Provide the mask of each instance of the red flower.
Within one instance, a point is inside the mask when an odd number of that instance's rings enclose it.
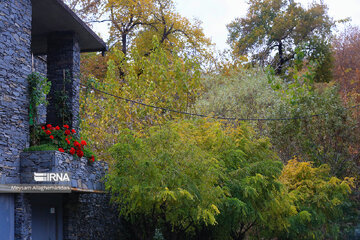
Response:
[[[51,133],[51,131],[47,130],[44,132],[48,135],[52,134]]]
[[[47,128],[51,128],[53,126],[51,124],[47,124],[46,126]]]
[[[65,135],[69,135],[70,133],[71,132],[67,129],[65,132]]]
[[[43,129],[41,130],[45,130],[45,126],[40,127]]]
[[[71,148],[69,152],[70,152],[70,154],[74,155],[75,153],[75,149],[73,148]]]
[[[73,143],[75,147],[81,147],[80,143],[78,141],[74,141],[74,143]]]
[[[58,151],[63,152],[64,152],[64,149],[60,148],[59,147]]]
[[[54,136],[52,135],[50,135],[50,139],[54,139]]]
[[[73,134],[76,133],[75,129],[72,129],[71,131]]]
[[[77,156],[81,158],[82,157],[84,156],[84,153],[80,150],[77,151]]]
[[[67,129],[70,127],[67,125],[62,126]]]
[[[60,128],[61,127],[57,126],[56,125],[55,130],[60,130]]]
[[[95,161],[95,157],[93,155],[90,157],[90,161],[94,162]]]
[[[66,138],[65,141],[68,143],[66,144],[70,144],[70,141]]]
[[[85,146],[86,145],[87,145],[86,141],[82,140],[81,143],[81,145]]]

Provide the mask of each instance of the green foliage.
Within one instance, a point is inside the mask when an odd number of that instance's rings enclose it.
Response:
[[[62,127],[57,126],[53,127],[50,123],[45,126],[38,126],[34,128],[36,135],[37,141],[29,148],[37,151],[48,150],[56,150],[62,152],[69,153],[75,157],[77,156],[81,158],[83,156],[87,158],[89,162],[94,162],[97,158],[93,152],[85,146],[87,145],[87,142],[82,139],[82,137],[80,141],[77,137],[75,129],[69,129],[69,125],[65,125]]]
[[[37,119],[37,107],[42,104],[47,104],[46,96],[49,92],[51,87],[51,82],[48,82],[46,78],[45,78],[40,74],[36,72],[34,72],[29,75],[27,79],[28,81],[28,85],[30,102],[29,109],[29,122],[30,126],[32,126],[36,125]]]
[[[187,121],[187,120],[169,122],[160,127],[153,127],[139,135],[129,130],[123,131],[116,144],[110,149],[113,159],[110,172],[107,177],[106,187],[112,194],[112,200],[118,204],[120,213],[130,224],[131,231],[135,234],[132,239],[158,238],[171,239],[196,239],[200,236],[210,239],[242,239],[253,236],[264,238],[282,237],[288,239],[321,239],[338,235],[339,225],[331,229],[331,224],[337,224],[342,214],[342,210],[348,199],[354,179],[348,178],[341,180],[330,175],[330,168],[325,165],[315,168],[308,162],[291,161],[284,167],[272,150],[268,140],[255,138],[252,131],[247,126],[234,127],[206,120]]]
[[[166,50],[161,47],[155,38],[153,44],[154,50],[146,57],[134,50],[131,57],[132,61],[123,61],[124,57],[123,53],[119,50],[114,49],[112,53],[116,56],[108,62],[108,66],[107,77],[101,82],[92,80],[87,83],[97,88],[115,95],[147,104],[184,111],[188,110],[189,106],[193,103],[201,88],[200,77],[200,69],[199,64],[195,61],[187,58],[186,56],[180,57],[175,49],[170,59]],[[92,142],[93,149],[104,159],[108,156],[106,150],[115,143],[121,129],[127,128],[138,131],[149,126],[160,124],[166,120],[177,116],[159,109],[150,108],[130,102],[118,100],[115,98],[102,95],[90,90],[81,94],[81,109],[82,123],[81,128],[85,138]],[[120,71],[125,68],[127,70],[121,78]]]
[[[160,127],[153,127],[143,135],[137,136],[130,132],[124,132],[117,143],[111,150],[114,161],[108,176],[107,187],[112,193],[112,199],[119,204],[120,214],[131,220],[135,226],[151,226],[150,230],[146,228],[141,228],[142,234],[136,238],[152,237],[156,228],[161,229],[166,240],[175,235],[190,238],[195,234],[199,235],[211,232],[215,239],[231,236],[235,238],[245,234],[252,228],[259,228],[270,220],[277,220],[271,226],[282,228],[287,226],[286,216],[293,214],[294,208],[281,194],[283,190],[280,183],[277,179],[280,175],[283,166],[271,150],[268,140],[254,138],[253,133],[245,126],[233,128],[217,122],[210,122],[206,120],[169,122]]]
[[[119,204],[120,214],[130,220],[137,226],[150,226],[150,228],[138,228],[138,239],[153,237],[156,226],[160,228],[165,236],[169,237],[173,232],[186,234],[195,231],[195,227],[202,224],[211,225],[216,223],[215,216],[219,213],[218,206],[224,196],[224,191],[218,184],[221,173],[221,167],[219,162],[209,150],[220,147],[225,137],[219,126],[215,124],[207,124],[203,121],[194,123],[185,121],[177,123],[168,123],[161,127],[153,127],[142,137],[136,137],[132,132],[125,132],[119,137],[119,142],[110,149],[114,162],[107,180],[107,189],[112,192],[112,199]],[[216,138],[216,134],[221,136]]]
[[[298,162],[296,158],[288,162],[284,169],[280,179],[288,189],[290,196],[297,208],[298,214],[290,218],[291,226],[287,232],[283,232],[279,237],[290,239],[327,239],[337,237],[339,233],[339,220],[342,221],[344,205],[349,201],[348,196],[351,192],[351,187],[354,187],[354,178],[339,179],[330,175],[330,168],[326,165],[322,165],[318,168],[314,167],[308,162]]]
[[[331,33],[332,21],[327,14],[327,7],[322,3],[313,3],[308,9],[304,9],[300,4],[294,1],[280,0],[251,0],[248,12],[246,17],[236,19],[228,25],[229,35],[229,41],[235,53],[239,55],[249,54],[253,60],[262,65],[271,63],[276,70],[277,75],[284,73],[285,67],[291,65],[295,55],[295,48],[306,43],[307,47],[307,56],[316,56],[311,53],[320,52],[323,47],[328,45],[319,46],[312,40],[317,38],[323,41],[327,41]]]
[[[317,116],[308,118],[278,121],[261,121],[253,123],[256,133],[267,137],[282,160],[286,162],[295,155],[306,161],[313,162],[312,168],[319,167],[323,164],[327,164],[326,177],[333,176],[343,177],[350,176],[359,176],[358,168],[359,158],[356,148],[358,140],[358,136],[355,131],[356,125],[350,111],[343,106],[336,87],[331,84],[314,84],[315,68],[309,65],[307,71],[298,71],[295,67],[292,72],[293,80],[284,83],[272,73],[267,74],[260,70],[245,70],[241,69],[232,72],[228,75],[214,75],[204,79],[205,92],[194,105],[203,112],[229,117],[250,118],[300,118],[316,114]],[[290,239],[295,239],[300,235],[309,232],[313,233],[319,238],[326,236],[323,227],[333,222],[336,228],[325,228],[329,235],[337,236],[339,228],[351,226],[351,222],[356,222],[356,209],[347,194],[342,195],[340,204],[343,215],[338,214],[334,217],[329,217],[324,213],[316,213],[319,218],[316,222],[314,216],[312,202],[306,203],[311,209],[300,206],[300,202],[295,199],[300,198],[301,194],[295,197],[288,194],[288,190],[280,188],[274,192],[273,203],[270,203],[269,212],[262,211],[261,220],[268,224],[261,225],[262,221],[257,221],[249,231],[254,234],[270,237],[279,236],[291,236],[286,232],[295,232]],[[236,215],[242,208],[244,203],[232,199],[226,206],[231,210],[220,207],[220,216],[224,216],[215,229],[220,228],[212,233],[222,239],[226,239],[227,234],[221,235],[223,233],[233,231],[229,224],[233,222]],[[337,188],[326,188],[333,193],[325,192],[329,198],[338,191]],[[314,184],[323,183],[325,177],[315,174],[320,178],[313,180]],[[318,195],[322,189],[312,195],[320,199],[324,195]],[[243,229],[250,225],[242,223]],[[271,216],[270,211],[276,212]],[[279,222],[279,226],[272,224]],[[333,211],[331,208],[325,211]],[[296,230],[294,226],[300,227]],[[225,224],[220,224],[223,220]],[[227,226],[225,230],[221,228]]]
[[[318,116],[286,121],[276,121],[268,122],[268,127],[269,135],[274,146],[284,161],[295,155],[300,157],[306,161],[313,161],[318,166],[325,163],[331,167],[332,173],[338,176],[354,176],[358,174],[356,166],[359,157],[354,150],[358,137],[353,131],[356,127],[356,123],[351,116],[351,112],[343,106],[336,87],[330,85],[322,89],[317,88],[315,89],[309,84],[305,82],[295,82],[283,90],[278,91],[283,100],[279,105],[275,106],[270,114],[271,117],[275,117],[285,118],[290,116],[294,118],[320,114]]]
[[[220,208],[221,214],[217,217],[218,224],[211,230],[214,239],[243,239],[250,232],[260,231],[264,226],[275,229],[285,229],[288,225],[287,218],[297,212],[286,197],[286,192],[283,191],[281,183],[278,180],[283,166],[281,162],[277,161],[277,157],[270,149],[269,141],[261,139],[257,141],[251,142],[245,138],[241,139],[239,135],[241,144],[220,150],[221,158],[225,164],[226,174],[224,180],[224,186],[228,191],[229,194],[223,202]]]
[[[316,65],[314,81],[317,82],[328,82],[332,80],[333,78],[334,59],[332,46],[331,46],[330,42],[313,38],[310,43],[310,49],[308,54],[309,56],[309,61],[312,61],[317,63]]]
[[[295,67],[292,73],[293,79],[285,83],[271,73],[266,74],[263,70],[253,69],[247,70],[241,69],[232,72],[228,75],[214,75],[204,79],[205,91],[195,104],[197,111],[226,117],[249,118],[300,118],[320,114],[316,117],[279,121],[255,121],[251,123],[258,134],[269,137],[274,148],[284,162],[296,155],[307,161],[315,162],[316,166],[326,163],[331,167],[332,173],[338,176],[355,176],[359,174],[356,165],[359,161],[359,157],[355,149],[359,140],[355,130],[356,122],[351,115],[351,111],[347,110],[343,105],[337,90],[337,87],[331,84],[316,85],[314,81],[316,74],[315,68],[309,65],[307,71],[298,71]]]
[[[88,148],[84,148],[83,150],[84,156],[85,158],[90,159],[93,157],[94,159],[94,161],[98,161],[98,157],[97,156],[92,150]]]
[[[30,136],[30,140],[33,145],[38,141],[37,137],[39,132],[36,127],[38,114],[37,111],[39,106],[43,104],[43,105],[47,105],[48,103],[46,99],[46,96],[49,92],[51,87],[51,82],[48,82],[46,78],[43,77],[40,73],[34,72],[27,76],[28,83],[29,97],[29,114]]]
[[[56,145],[52,144],[42,144],[40,145],[30,146],[30,147],[23,150],[24,152],[35,151],[57,151],[58,149],[58,147]]]
[[[228,74],[208,75],[202,79],[204,90],[194,105],[196,112],[203,113],[208,115],[212,114],[216,116],[243,118],[263,118],[268,116],[272,108],[280,103],[281,99],[274,97],[275,89],[281,87],[282,81],[281,79],[273,75],[269,75],[262,70],[257,68],[249,69],[240,68],[232,71]],[[250,123],[262,131],[264,130],[264,122],[257,122],[255,121]],[[271,81],[271,86],[268,82]]]

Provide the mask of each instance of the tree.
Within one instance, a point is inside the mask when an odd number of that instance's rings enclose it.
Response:
[[[210,40],[206,38],[201,27],[201,22],[197,21],[191,22],[177,13],[173,1],[169,0],[156,0],[154,3],[155,10],[150,15],[152,22],[144,26],[139,32],[138,36],[134,41],[137,48],[143,50],[144,54],[148,54],[152,49],[151,43],[153,36],[157,36],[161,45],[163,45],[171,52],[175,47],[179,52],[185,53],[189,56],[203,57],[203,61],[207,61],[211,56],[208,49],[211,44]]]
[[[285,232],[277,236],[287,239],[322,239],[337,238],[339,233],[339,224],[343,219],[343,211],[344,207],[349,200],[348,196],[351,192],[351,188],[354,188],[354,179],[345,177],[343,180],[330,176],[330,168],[326,165],[322,165],[317,168],[313,166],[310,162],[300,162],[295,158],[288,162],[283,171],[280,180],[287,188],[290,196],[297,208],[298,214],[290,217],[291,227]]]
[[[93,78],[98,79],[101,83],[106,78],[107,68],[108,68],[108,64],[107,64],[110,59],[109,55],[103,56],[101,55],[103,54],[93,53],[82,53],[81,56],[81,77],[82,83],[86,83],[86,79]]]
[[[299,75],[295,75],[296,80],[290,84],[274,84],[272,88],[277,88],[278,97],[281,99],[281,103],[274,107],[270,113],[270,118],[292,118],[284,121],[270,121],[267,123],[268,135],[281,158],[286,161],[294,156],[299,156],[305,161],[314,162],[316,167],[326,163],[330,166],[332,174],[339,177],[350,176],[358,176],[359,156],[357,149],[358,135],[356,130],[357,126],[356,122],[352,116],[351,111],[343,106],[337,87],[331,84],[326,85],[321,88],[316,88],[313,82],[315,74],[310,68],[310,71]]]
[[[313,84],[315,73],[312,68],[301,72],[294,72],[292,82],[285,83],[278,77],[258,69],[240,69],[222,74],[207,76],[203,81],[205,91],[195,103],[195,107],[199,112],[232,118],[253,118],[284,119],[272,121],[251,121],[250,123],[258,135],[268,137],[274,151],[276,151],[285,165],[295,155],[302,161],[313,162],[309,166],[316,169],[327,163],[326,177],[320,179],[328,181],[332,175],[343,178],[349,176],[358,179],[360,163],[358,149],[359,136],[356,122],[350,109],[345,108],[339,94],[338,89],[333,83],[325,84]],[[250,234],[259,235],[263,234],[269,238],[276,236],[285,238],[298,239],[301,234],[305,236],[307,231],[319,235],[324,234],[321,229],[325,225],[333,221],[336,226],[331,234],[337,235],[340,226],[342,237],[347,230],[351,234],[351,226],[357,222],[359,209],[358,205],[357,192],[341,204],[342,215],[327,219],[322,215],[311,215],[311,218],[322,217],[321,221],[312,223],[306,220],[306,214],[298,211],[295,215],[291,215],[291,206],[295,206],[299,210],[300,205],[292,201],[288,194],[288,190],[280,190],[282,198],[273,198],[277,203],[281,202],[283,213],[277,210],[276,204],[271,208],[274,213],[273,217],[280,217],[276,221],[268,219],[265,225],[257,224],[248,230]],[[214,233],[229,233],[231,229],[235,229],[236,225],[232,225],[236,208],[229,203],[228,205],[229,211],[223,214],[224,209],[220,207],[221,214],[217,217],[219,224],[213,228],[219,228]],[[280,227],[271,226],[273,222],[280,223]],[[297,167],[300,175],[302,165],[298,163]],[[220,224],[220,216],[225,223]],[[335,209],[328,209],[325,211],[332,211]],[[276,229],[282,229],[279,233]],[[350,206],[345,209],[346,204]],[[267,215],[263,209],[262,213]],[[315,117],[308,117],[315,114]],[[317,180],[312,182],[322,182]]]
[[[220,206],[220,213],[215,220],[219,223],[206,229],[211,232],[211,239],[230,239],[239,240],[244,239],[261,231],[265,225],[269,229],[286,229],[288,226],[288,217],[296,214],[295,208],[278,180],[283,166],[276,155],[272,150],[268,140],[260,138],[257,139],[243,126],[238,134],[230,135],[233,145],[223,146],[219,149],[216,149],[225,169],[224,178],[224,188],[228,190],[228,193]]]
[[[195,61],[187,58],[181,58],[175,51],[171,60],[167,56],[167,51],[160,47],[158,41],[154,39],[154,49],[149,56],[144,56],[136,50],[132,51],[131,57],[134,61],[120,61],[124,56],[121,50],[113,49],[114,58],[109,60],[107,74],[105,79],[98,81],[94,78],[84,83],[109,93],[124,98],[133,100],[144,104],[167,108],[175,109],[179,111],[187,111],[195,99],[201,89],[199,64]],[[129,101],[120,100],[114,97],[101,94],[89,88],[81,93],[81,116],[83,121],[81,126],[84,137],[94,144],[93,149],[97,151],[98,155],[106,160],[107,154],[107,149],[115,143],[122,129],[127,128],[138,131],[150,126],[161,124],[166,120],[174,118],[179,115],[160,109],[148,107]],[[120,78],[119,69],[126,69],[124,78]]]
[[[294,158],[283,169],[283,165],[271,149],[268,139],[257,138],[247,125],[235,126],[205,119],[199,120],[186,120],[170,121],[160,126],[152,127],[140,133],[127,130],[122,131],[116,144],[111,148],[112,161],[106,183],[107,189],[112,193],[112,201],[118,204],[120,215],[126,219],[133,235],[130,239],[152,239],[157,229],[165,239],[245,239],[252,236],[271,239],[278,237],[289,239],[308,239],[315,235],[319,239],[337,235],[338,228],[330,229],[331,224],[341,220],[342,208],[346,204],[354,182],[352,178],[339,179],[330,175],[330,167],[323,165],[317,168],[308,162],[299,162]]]
[[[234,127],[202,119],[193,121],[186,120],[169,122],[159,127],[153,127],[139,135],[123,133],[118,142],[111,150],[112,156],[114,160],[108,177],[107,188],[112,192],[113,200],[119,204],[120,214],[136,225],[152,226],[146,236],[151,238],[156,228],[160,229],[166,239],[191,239],[194,234],[198,236],[206,235],[207,231],[240,239],[251,229],[264,223],[265,219],[283,219],[273,225],[280,226],[286,222],[286,218],[291,212],[290,204],[283,205],[284,201],[274,201],[280,194],[281,185],[277,178],[281,174],[282,164],[277,159],[276,155],[270,150],[268,140],[255,138],[247,126]],[[220,228],[211,229],[218,223]]]
[[[334,52],[335,63],[334,70],[334,77],[335,81],[339,84],[341,96],[346,104],[353,102],[358,103],[360,100],[360,38],[360,28],[355,26],[348,26],[333,40]]]
[[[125,56],[127,56],[130,39],[136,37],[136,33],[141,27],[151,23],[150,16],[151,12],[155,10],[154,7],[153,1],[149,0],[135,1],[109,0],[107,0],[103,11],[109,14],[110,20],[110,42],[117,45],[121,46],[121,50]]]
[[[333,174],[339,177],[359,175],[360,154],[357,150],[359,140],[356,120],[352,115],[351,109],[346,109],[341,100],[337,87],[331,84],[314,85],[315,71],[311,67],[308,71],[294,72],[292,82],[285,83],[278,77],[259,69],[240,69],[232,72],[228,75],[221,74],[209,76],[203,79],[204,91],[195,103],[195,108],[198,112],[231,118],[260,119],[284,119],[271,121],[251,121],[250,123],[259,135],[269,137],[274,149],[285,163],[295,155],[300,157],[305,161],[315,162],[317,166],[328,163]],[[312,115],[318,115],[315,117],[308,117]]]
[[[110,34],[109,45],[116,46],[127,56],[131,48],[136,46],[140,50],[141,48],[144,54],[148,54],[152,49],[152,40],[154,36],[158,37],[161,46],[163,44],[170,50],[176,48],[190,54],[199,56],[204,55],[209,56],[207,49],[211,44],[209,39],[205,37],[199,21],[193,23],[176,12],[175,6],[173,0],[142,0],[138,1],[130,0],[108,0],[104,1],[94,0],[66,0],[70,7],[82,16],[88,19],[87,14],[96,19],[89,20],[90,23],[99,22],[108,22],[110,25]]]
[[[70,9],[71,9],[84,19],[84,20],[89,21],[93,20],[100,12],[99,10],[104,6],[104,1],[100,0],[62,0],[63,2],[67,4]]]
[[[217,133],[222,134],[217,124],[208,124],[203,121],[195,123],[185,121],[180,123],[171,122],[159,127],[152,127],[142,136],[127,132],[123,132],[118,143],[111,148],[111,152],[114,159],[114,163],[111,168],[112,170],[107,178],[107,188],[112,192],[112,200],[119,204],[119,210],[121,215],[131,222],[137,233],[136,239],[152,239],[156,228],[161,229],[162,234],[168,239],[182,239],[176,236],[184,236],[195,231],[197,226],[202,224],[211,225],[216,223],[215,216],[219,214],[218,206],[224,195],[224,190],[219,186],[218,182],[221,176],[221,167],[218,161],[207,149],[218,146],[223,140],[213,138],[211,134]]]
[[[299,4],[294,1],[280,0],[249,0],[250,5],[246,17],[242,18],[238,18],[228,25],[229,36],[228,40],[235,53],[239,55],[249,54],[253,60],[262,65],[273,62],[272,64],[278,74],[283,73],[285,67],[290,65],[296,53],[295,50],[298,45],[306,46],[305,49],[311,55],[313,51],[314,41],[316,39],[321,42],[327,40],[330,32],[332,21],[327,14],[327,7],[322,3],[314,3],[306,10]]]
[[[241,67],[229,71],[229,72],[217,74],[209,74],[202,78],[202,82],[204,90],[196,100],[194,107],[195,111],[200,113],[231,118],[247,119],[258,118],[266,118],[270,115],[270,111],[281,102],[281,99],[276,97],[276,92],[269,83],[268,74],[263,69],[257,68],[252,68],[248,69]],[[259,132],[265,131],[265,122],[259,121],[253,121],[249,123]],[[273,78],[274,85],[276,83],[281,84],[282,80],[278,77]]]

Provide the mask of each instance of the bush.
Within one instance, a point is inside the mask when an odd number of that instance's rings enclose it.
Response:
[[[271,197],[282,187],[276,178],[281,174],[282,164],[277,161],[277,157],[270,149],[269,143],[263,139],[254,139],[252,134],[248,127],[244,126],[236,128],[227,127],[220,123],[203,120],[197,121],[188,121],[170,122],[160,127],[153,127],[142,136],[138,136],[131,132],[123,132],[118,144],[114,145],[111,150],[114,161],[107,179],[107,189],[111,191],[113,200],[119,204],[120,214],[132,223],[138,234],[136,239],[142,239],[154,236],[155,229],[160,229],[166,239],[171,239],[173,235],[189,238],[204,231],[210,231],[208,227],[215,224],[223,218],[217,218],[220,213],[219,208],[225,209],[231,203],[237,208],[235,225],[243,224],[250,224],[254,221],[261,221],[268,212],[263,213],[264,208],[270,208]]]

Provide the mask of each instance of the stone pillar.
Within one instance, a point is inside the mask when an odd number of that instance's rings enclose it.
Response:
[[[28,111],[29,105],[27,76],[31,73],[31,32],[32,10],[31,0],[1,0],[0,3],[0,183],[19,183],[20,155],[23,149],[29,146],[29,120]]]
[[[50,92],[47,97],[49,102],[47,109],[47,115],[46,122],[54,125],[60,125],[67,124],[78,130],[79,120],[79,100],[80,80],[79,76],[80,72],[80,49],[78,39],[75,33],[71,32],[55,32],[48,35],[47,43],[48,47],[47,52],[47,73],[48,79],[52,84]]]
[[[32,216],[31,205],[28,194],[21,193],[17,194],[16,193],[15,208],[15,239],[18,240],[31,240],[32,238],[31,239]]]

